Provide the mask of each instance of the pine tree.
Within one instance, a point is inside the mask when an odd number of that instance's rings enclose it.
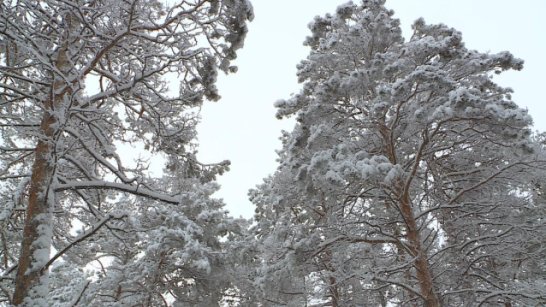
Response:
[[[303,84],[301,92],[277,103],[279,117],[296,116],[297,124],[293,131],[285,135],[278,171],[252,193],[257,210],[255,232],[262,246],[263,272],[259,285],[270,285],[273,290],[262,292],[263,300],[274,300],[286,304],[331,306],[394,305],[413,306],[533,306],[545,302],[544,279],[531,273],[531,267],[540,262],[545,226],[544,219],[535,216],[544,209],[544,203],[533,199],[533,184],[545,168],[544,149],[531,137],[531,117],[511,100],[511,90],[493,83],[493,75],[509,69],[521,70],[523,62],[507,52],[487,54],[468,49],[463,45],[461,33],[442,24],[429,26],[421,19],[413,23],[413,35],[405,42],[398,22],[380,0],[370,0],[358,5],[350,3],[340,6],[334,14],[316,18],[310,25],[312,34],[305,42],[311,49],[309,56],[298,67],[298,77]]]
[[[230,64],[244,40],[247,20],[252,19],[252,8],[246,0],[213,1],[100,0],[92,1],[17,0],[0,2],[0,177],[2,256],[1,299],[13,305],[49,306],[47,272],[60,272],[53,280],[63,280],[63,267],[76,271],[107,257],[112,266],[101,278],[112,279],[112,274],[119,274],[120,290],[109,297],[120,304],[129,291],[143,291],[141,303],[152,305],[171,289],[182,287],[181,281],[211,273],[212,251],[218,249],[218,236],[231,227],[219,203],[210,199],[214,177],[227,169],[227,163],[204,165],[196,160],[195,126],[199,118],[195,111],[205,99],[218,100],[215,84],[218,69],[229,73],[236,70]],[[148,159],[168,161],[165,170],[171,180],[154,178],[148,168],[149,161],[144,158],[132,163],[125,152],[143,147],[148,153]],[[93,289],[83,271],[79,278],[85,283],[58,297],[81,299],[94,292],[98,301],[104,301],[104,292]],[[205,292],[193,291],[193,300],[201,302]],[[152,246],[157,238],[168,242],[156,249]],[[187,254],[175,256],[174,248],[186,249]],[[173,293],[174,300],[183,300],[184,294]],[[180,80],[179,86],[172,86],[170,79]]]

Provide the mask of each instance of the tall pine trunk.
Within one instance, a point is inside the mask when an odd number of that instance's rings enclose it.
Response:
[[[66,84],[64,77],[56,75],[52,77],[53,81],[49,97],[43,104],[43,114],[40,127],[41,134],[35,149],[35,158],[32,169],[31,179],[23,233],[23,238],[15,282],[16,284],[12,304],[17,305],[47,306],[47,270],[46,265],[50,257],[52,234],[52,210],[54,205],[51,200],[54,199],[52,187],[56,164],[55,154],[56,142],[56,136],[59,130],[57,114],[62,108],[66,98],[71,94],[70,85]],[[68,40],[67,38],[57,54],[56,65],[58,71],[65,73],[71,70],[67,54]]]
[[[406,230],[406,237],[409,243],[409,249],[414,259],[413,267],[415,268],[417,280],[419,288],[425,307],[437,307],[441,306],[438,296],[435,291],[431,269],[428,260],[426,249],[423,248],[421,234],[413,211],[409,188],[409,184],[399,181],[398,184],[399,199],[398,204],[402,215]],[[396,165],[398,160],[396,154],[395,143],[392,137],[392,128],[388,128],[384,121],[379,127],[379,130],[384,142],[384,153],[392,164]],[[428,138],[424,138],[416,153],[413,169],[408,176],[415,176],[421,157],[424,147],[428,142]]]
[[[38,142],[35,152],[35,159],[32,170],[31,182],[23,235],[23,239],[20,253],[16,278],[16,286],[13,301],[15,305],[21,305],[26,297],[37,299],[44,294],[47,289],[40,289],[40,287],[46,287],[42,279],[44,273],[42,269],[49,259],[49,255],[51,242],[51,217],[49,200],[49,193],[53,193],[50,188],[54,172],[54,165],[52,159],[54,154],[53,133],[51,126],[55,123],[55,119],[50,113],[46,111],[43,117],[41,128],[44,135],[42,140]]]
[[[425,307],[437,307],[441,306],[439,299],[435,292],[434,287],[433,280],[426,251],[423,248],[421,240],[421,235],[414,216],[410,201],[406,193],[405,195],[400,203],[400,208],[406,225],[407,237],[410,245],[409,247],[415,260],[414,265],[415,270],[420,289],[420,293],[423,298]]]

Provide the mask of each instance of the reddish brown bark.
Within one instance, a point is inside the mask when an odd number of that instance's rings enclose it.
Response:
[[[420,293],[423,298],[425,307],[437,307],[441,305],[438,297],[435,291],[431,269],[429,264],[426,250],[422,247],[421,234],[416,221],[413,210],[410,195],[410,187],[412,180],[416,174],[424,149],[429,142],[427,131],[422,132],[423,139],[416,153],[413,166],[408,178],[402,187],[402,193],[399,204],[402,215],[406,224],[407,238],[410,245],[409,247],[415,260],[414,266],[417,278],[420,288]]]
[[[327,278],[328,290],[329,294],[327,295],[331,300],[330,302],[332,307],[339,307],[339,297],[340,297],[338,289],[336,277],[331,276]],[[335,272],[335,269],[331,266],[332,256],[332,252],[328,246],[323,254],[324,258],[322,260],[325,269],[331,272]]]
[[[52,193],[49,189],[54,175],[55,167],[54,156],[56,127],[57,121],[53,113],[61,104],[65,95],[70,95],[70,87],[63,82],[61,78],[56,77],[52,85],[51,95],[43,104],[44,112],[40,126],[41,136],[35,149],[35,159],[33,165],[23,233],[23,238],[15,282],[15,290],[12,303],[17,306],[23,304],[25,297],[31,296],[31,291],[35,286],[40,284],[40,279],[44,275],[43,264],[43,259],[38,259],[40,250],[49,249],[47,236],[51,235],[46,232],[51,226],[50,206],[54,205],[48,203],[48,193]],[[57,58],[57,68],[63,72],[68,71],[69,67],[66,46],[59,51]]]
[[[28,203],[26,214],[21,251],[19,258],[18,267],[16,278],[16,285],[13,300],[13,305],[18,305],[22,304],[25,297],[27,297],[32,286],[38,282],[43,273],[40,268],[31,268],[32,263],[36,260],[34,254],[41,246],[35,243],[40,236],[40,226],[51,222],[46,220],[49,215],[48,200],[48,188],[52,178],[54,170],[51,159],[53,152],[53,145],[51,140],[52,132],[51,126],[56,121],[47,111],[43,117],[41,128],[45,138],[39,141],[35,150],[35,159],[32,172]]]
[[[405,182],[399,181],[396,189],[399,196],[399,206],[406,228],[406,236],[409,242],[409,249],[412,255],[415,259],[414,266],[421,296],[423,297],[425,307],[438,307],[441,305],[438,297],[434,289],[433,279],[426,251],[422,248],[421,235],[413,211],[409,189],[412,177],[416,174],[423,150],[428,142],[428,138],[425,130],[423,140],[417,151],[411,172],[409,173],[410,178]],[[392,138],[392,130],[383,123],[379,127],[380,133],[384,141],[384,151],[389,160],[393,164],[397,164],[397,160],[394,142]]]
[[[421,242],[421,238],[410,202],[407,196],[404,196],[400,204],[400,208],[404,218],[407,230],[407,237],[410,245],[409,247],[415,258],[414,266],[416,270],[416,274],[420,288],[420,292],[424,300],[424,306],[429,307],[436,307],[440,306],[440,302],[434,290],[433,280],[428,261],[426,251],[423,250]]]

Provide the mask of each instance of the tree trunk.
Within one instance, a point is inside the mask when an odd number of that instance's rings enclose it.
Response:
[[[331,301],[331,307],[338,307],[339,305],[339,294],[336,277],[332,276],[327,277],[328,286],[328,290],[329,294],[328,297],[330,297]],[[332,253],[330,249],[328,248],[325,252],[324,266],[326,270],[331,272],[333,274],[335,271],[331,264],[332,258]]]
[[[407,236],[410,245],[409,248],[415,260],[414,265],[415,270],[420,289],[420,293],[423,298],[425,307],[438,307],[441,305],[437,295],[434,290],[432,274],[428,263],[427,254],[422,245],[420,232],[413,212],[409,190],[409,185],[407,186],[402,182],[398,182],[400,195],[399,206],[406,226]],[[392,136],[391,129],[383,122],[379,127],[379,131],[384,140],[383,151],[393,165],[397,165],[397,160],[396,153]],[[410,176],[414,176],[417,169],[424,146],[428,143],[428,139],[424,139],[415,157],[414,168]]]
[[[400,207],[407,229],[407,237],[410,244],[409,247],[415,258],[414,266],[416,270],[417,279],[420,287],[420,292],[423,297],[425,307],[440,307],[440,302],[434,290],[431,271],[428,263],[427,254],[422,247],[420,234],[411,206],[408,194],[405,193],[400,203]]]
[[[334,307],[338,307],[339,305],[339,294],[337,285],[337,281],[335,277],[330,277],[328,278],[329,282],[329,289],[331,300],[331,306]]]
[[[51,187],[54,176],[56,164],[55,158],[56,138],[58,131],[58,125],[55,111],[60,111],[64,101],[64,97],[71,94],[70,88],[61,76],[54,76],[50,97],[43,104],[44,111],[40,127],[41,135],[35,150],[35,159],[33,165],[22,241],[15,283],[15,290],[13,300],[13,305],[47,306],[47,282],[43,279],[48,277],[43,267],[49,260],[51,247],[52,231],[52,208],[54,204],[49,201],[53,198]],[[67,41],[65,45],[58,51],[56,65],[60,72],[68,72],[70,67],[67,55]]]
[[[45,133],[45,139],[39,141],[35,151],[35,159],[32,172],[28,203],[26,214],[21,251],[19,258],[18,267],[16,278],[16,285],[13,300],[14,305],[21,305],[26,297],[38,299],[47,289],[40,289],[40,287],[47,287],[40,280],[43,275],[42,268],[47,262],[49,258],[51,235],[51,215],[48,202],[48,194],[52,192],[49,188],[54,172],[54,167],[51,159],[53,155],[53,144],[48,133]],[[54,119],[46,111],[42,123],[42,131],[45,132],[52,130],[48,128],[54,123]]]

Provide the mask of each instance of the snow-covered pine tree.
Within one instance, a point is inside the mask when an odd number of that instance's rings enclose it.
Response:
[[[218,70],[229,72],[236,70],[230,65],[247,32],[246,23],[252,16],[252,8],[246,0],[225,0],[160,1],[154,0],[40,1],[19,0],[0,2],[0,204],[1,264],[0,299],[13,305],[44,306],[65,302],[75,304],[86,298],[86,304],[102,305],[108,301],[119,305],[129,300],[147,305],[160,305],[166,294],[174,301],[191,301],[193,305],[201,304],[221,286],[199,291],[220,260],[211,256],[219,247],[218,237],[231,227],[219,202],[210,199],[214,177],[227,169],[227,164],[204,165],[196,160],[195,127],[197,120],[195,110],[205,98],[215,101],[219,97],[214,84]],[[169,177],[161,179],[153,178],[148,170],[148,161],[131,162],[121,150],[131,146],[144,147],[154,158],[163,157],[167,162],[165,170]],[[103,258],[110,265],[92,279],[87,279],[84,273],[63,284],[72,273],[81,271],[92,262],[96,267]],[[51,269],[55,285],[54,295],[48,296],[47,273]],[[180,87],[173,89],[168,79],[179,79]]]
[[[145,202],[127,199],[114,205],[134,213],[125,220],[117,224],[110,225],[112,229],[103,229],[93,237],[91,244],[74,247],[67,256],[73,262],[80,263],[82,259],[99,268],[89,280],[93,280],[80,298],[81,305],[112,306],[130,306],[134,305],[155,306],[218,306],[232,285],[226,264],[229,260],[226,249],[226,242],[222,242],[221,238],[231,239],[230,234],[240,231],[238,223],[228,217],[222,209],[223,203],[209,196],[217,189],[216,183],[203,184],[199,178],[180,177],[183,172],[177,172],[162,180],[172,190],[187,191],[180,196],[184,206],[155,201]],[[89,258],[88,254],[91,249],[93,257]]]
[[[523,62],[507,52],[489,54],[467,49],[462,41],[461,33],[442,24],[428,25],[421,19],[413,23],[413,35],[405,42],[398,22],[382,0],[366,0],[359,4],[349,3],[338,8],[335,14],[316,18],[310,25],[312,35],[305,41],[312,51],[299,66],[298,76],[303,85],[301,92],[277,104],[279,117],[296,116],[297,123],[293,131],[285,135],[278,171],[250,194],[257,208],[255,232],[261,245],[263,275],[256,282],[263,287],[262,300],[297,306],[448,306],[535,306],[546,302],[545,279],[532,272],[544,266],[544,202],[536,201],[534,184],[545,166],[544,150],[531,136],[531,117],[511,100],[511,90],[493,83],[493,75],[509,69],[521,70]]]

